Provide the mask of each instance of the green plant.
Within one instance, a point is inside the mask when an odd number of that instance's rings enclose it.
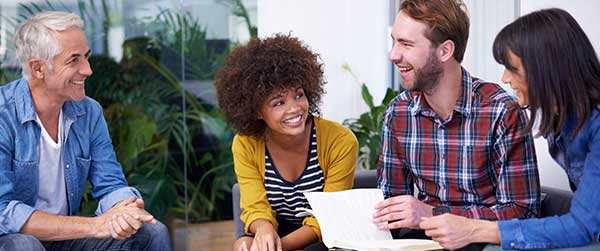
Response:
[[[161,9],[157,16],[146,21],[135,23],[136,29],[144,31],[153,42],[160,47],[160,61],[170,72],[174,73],[177,79],[184,80],[204,80],[213,79],[214,75],[217,70],[223,63],[225,57],[229,52],[229,40],[212,40],[207,38],[208,35],[206,27],[201,25],[198,20],[189,13],[180,13],[167,9]]]
[[[256,26],[251,23],[250,17],[246,7],[245,6],[242,1],[243,0],[220,0],[219,2],[229,7],[234,15],[243,19],[246,25],[246,27],[251,37],[256,37],[258,32],[258,30]]]
[[[390,88],[388,88],[382,102],[378,105],[373,104],[373,98],[369,91],[369,90],[365,83],[361,83],[361,95],[363,100],[369,109],[368,111],[363,113],[357,118],[344,119],[343,124],[354,132],[359,142],[359,165],[366,169],[376,169],[381,147],[381,133],[383,116],[388,103],[395,97],[398,95],[398,91]],[[343,64],[343,69],[349,72],[356,79],[350,68],[347,64]]]

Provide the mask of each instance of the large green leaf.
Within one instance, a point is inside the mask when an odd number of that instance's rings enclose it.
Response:
[[[367,106],[371,109],[374,107],[372,95],[370,93],[367,86],[363,83],[361,86],[361,94],[364,101]]]

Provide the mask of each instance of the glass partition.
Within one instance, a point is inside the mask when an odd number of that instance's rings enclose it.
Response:
[[[256,0],[185,0],[175,1],[159,0],[131,1],[109,0],[65,0],[53,1],[0,1],[0,86],[21,77],[21,67],[16,59],[12,35],[18,23],[43,10],[57,10],[73,12],[81,16],[85,24],[84,28],[92,54],[89,59],[93,74],[85,81],[86,95],[98,101],[103,107],[115,151],[129,185],[138,188],[145,201],[145,208],[168,226],[172,238],[174,250],[199,250],[201,243],[192,243],[195,232],[190,230],[202,223],[232,219],[231,188],[235,181],[230,147],[233,136],[218,108],[214,88],[214,76],[228,53],[236,46],[256,35]],[[79,214],[92,216],[98,204],[91,196],[91,186],[88,182]]]

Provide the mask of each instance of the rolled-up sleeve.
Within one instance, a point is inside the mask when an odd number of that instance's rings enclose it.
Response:
[[[103,197],[99,202],[98,208],[95,213],[99,215],[105,212],[121,201],[125,200],[132,197],[142,198],[138,190],[132,187],[124,187],[116,190]]]
[[[34,208],[20,201],[13,200],[0,206],[2,213],[0,216],[0,236],[5,234],[18,233],[28,220],[35,210]]]

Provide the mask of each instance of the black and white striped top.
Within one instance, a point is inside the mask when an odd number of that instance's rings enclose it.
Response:
[[[283,178],[277,170],[270,156],[268,149],[266,149],[266,154],[265,187],[268,200],[273,210],[275,210],[278,218],[297,224],[301,224],[305,216],[297,217],[296,214],[303,212],[297,208],[310,208],[307,200],[302,192],[323,191],[324,183],[324,178],[323,173],[318,161],[316,138],[316,130],[313,122],[311,129],[311,136],[306,166],[303,172],[297,180],[293,182],[288,181]]]

